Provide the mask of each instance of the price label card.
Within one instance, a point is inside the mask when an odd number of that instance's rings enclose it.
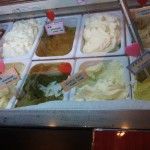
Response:
[[[65,33],[64,22],[62,21],[56,21],[52,22],[48,22],[45,26],[45,30],[46,28],[47,35],[51,36],[52,35],[62,34]]]
[[[8,70],[4,72],[4,73],[0,75],[0,88],[3,88],[5,86],[3,85],[9,86],[15,83],[17,83],[20,78],[15,68],[12,68]]]
[[[134,75],[136,75],[145,69],[150,66],[150,52],[148,52],[150,51],[146,52],[132,63],[127,67]]]
[[[66,92],[70,90],[74,87],[79,85],[88,79],[88,76],[86,72],[85,71],[81,71],[83,72],[80,72],[69,78],[63,82],[62,81],[61,85],[64,91],[66,91]]]

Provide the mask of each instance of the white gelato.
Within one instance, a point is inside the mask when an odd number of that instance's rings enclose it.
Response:
[[[5,37],[4,36],[3,51],[3,56],[4,58],[13,57],[22,56],[28,54],[29,52],[32,48],[33,44],[38,33],[39,24],[38,23],[35,19],[32,19],[28,20],[23,20],[15,22],[11,31],[7,33]]]
[[[78,101],[82,101],[83,100],[87,101],[96,100],[108,100],[123,99],[127,98],[128,94],[128,86],[124,77],[124,69],[122,65],[121,65],[119,61],[104,61],[103,63],[99,63],[93,66],[89,66],[85,69],[89,77],[89,79],[84,83],[78,87],[77,87],[75,95],[75,99]]]
[[[117,50],[117,45],[118,47],[120,43],[121,29],[120,20],[116,17],[110,15],[102,14],[93,14],[89,16],[88,17],[85,22],[85,27],[83,35],[84,43],[83,47],[83,51],[84,53],[101,52],[109,52],[115,50]]]

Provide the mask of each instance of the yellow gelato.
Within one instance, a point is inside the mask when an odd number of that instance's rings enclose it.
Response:
[[[89,66],[85,68],[86,71],[89,77],[89,79],[81,85],[80,86],[76,88],[75,98],[77,101],[81,101],[83,100],[87,101],[98,100],[108,100],[123,99],[127,98],[128,94],[128,86],[124,77],[124,74],[125,72],[123,67],[119,61],[103,61],[105,62],[98,63],[95,65]]]
[[[146,79],[146,80],[141,83],[142,82],[137,82],[135,86],[134,97],[135,99],[142,100],[150,100],[150,79]]]

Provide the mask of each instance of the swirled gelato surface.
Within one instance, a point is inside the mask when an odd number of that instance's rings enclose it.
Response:
[[[128,94],[128,89],[124,76],[124,69],[122,65],[119,61],[103,61],[105,62],[98,63],[96,64],[85,68],[85,70],[87,73],[89,77],[89,79],[81,85],[80,86],[76,88],[75,98],[77,101],[81,101],[83,100],[87,101],[102,100],[108,100],[123,99],[127,98]]]
[[[110,15],[102,14],[93,14],[87,17],[85,21],[85,27],[83,35],[84,42],[83,49],[83,53],[87,53],[102,52],[108,52],[118,50],[118,46],[120,45],[121,37],[121,27],[120,20],[116,17]]]
[[[38,34],[39,26],[38,22],[34,19],[29,19],[31,20],[23,20],[15,22],[12,29],[7,33],[6,34],[4,38],[4,41],[2,49],[3,49],[3,57],[5,58],[12,57],[23,56],[29,53],[30,49],[31,50],[37,35]]]

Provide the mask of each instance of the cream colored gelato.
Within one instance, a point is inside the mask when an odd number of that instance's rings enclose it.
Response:
[[[98,63],[94,65],[86,67],[85,69],[89,77],[89,79],[84,83],[78,87],[76,89],[75,98],[77,101],[81,101],[83,100],[87,101],[98,100],[108,100],[123,99],[127,98],[128,94],[128,86],[126,83],[124,76],[124,69],[120,62],[118,61],[103,61],[105,62]]]
[[[141,38],[144,48],[150,49],[150,16],[145,16],[147,17],[139,17],[135,18],[136,26],[137,24],[139,34]]]
[[[7,105],[9,101],[15,93],[16,91],[16,87],[15,89],[16,85],[15,83],[10,86],[9,87],[5,86],[5,88],[1,89],[0,90],[0,108],[5,108]],[[9,64],[10,63],[6,64],[6,70],[10,69],[11,67],[15,67],[19,74],[21,74],[24,68],[24,64],[21,63]]]
[[[35,19],[31,19],[29,20],[23,20],[15,22],[11,31],[7,33],[5,37],[4,36],[3,51],[3,57],[5,58],[9,57],[13,57],[22,56],[28,54],[30,50],[31,50],[36,37],[38,33],[39,24],[38,23]]]
[[[85,53],[104,52],[108,52],[112,51],[117,50],[117,46],[119,46],[121,39],[121,29],[120,20],[116,17],[110,15],[102,14],[92,14],[86,19],[85,23],[85,27],[83,35],[84,43],[83,48],[83,52]]]
[[[140,36],[143,46],[146,49],[150,49],[150,16],[149,12],[150,8],[149,6],[145,6],[147,7],[144,7],[133,9],[130,10],[132,17],[133,21],[134,21]]]

